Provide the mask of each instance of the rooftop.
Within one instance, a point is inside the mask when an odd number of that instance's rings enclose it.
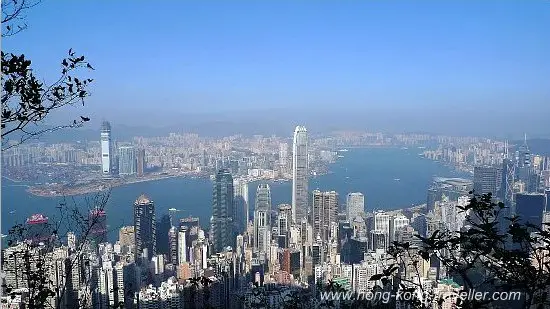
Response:
[[[135,202],[136,205],[144,205],[152,203],[152,202],[145,194],[141,194],[137,199]]]

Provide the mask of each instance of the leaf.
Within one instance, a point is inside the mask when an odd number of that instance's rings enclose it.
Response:
[[[384,275],[382,274],[376,274],[372,276],[369,280],[370,281],[377,281],[383,278]]]

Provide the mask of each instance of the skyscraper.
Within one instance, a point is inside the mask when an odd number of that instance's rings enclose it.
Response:
[[[270,242],[271,224],[271,195],[270,188],[268,184],[259,184],[256,193],[254,217],[254,248],[260,252],[268,252]]]
[[[103,121],[101,129],[101,142],[102,164],[102,173],[104,177],[110,177],[112,174],[112,156],[111,152],[112,148],[111,135],[111,127],[109,122]]]
[[[364,212],[364,196],[363,194],[359,192],[354,192],[356,193],[349,193],[347,196],[346,204],[347,210],[347,218],[350,222],[351,221],[363,212]]]
[[[308,183],[309,173],[308,150],[308,142],[307,131],[304,126],[297,126],[294,131],[293,146],[293,176],[292,199],[292,208],[293,222],[299,223],[302,218],[307,218],[308,202]]]
[[[143,194],[142,193],[134,203],[134,230],[136,253],[136,261],[139,261],[139,256],[140,258],[146,249],[147,253],[143,256],[148,259],[156,254],[156,235],[155,212],[154,202]]]
[[[516,215],[520,217],[520,221],[524,224],[528,222],[542,228],[542,222],[543,212],[545,212],[546,202],[546,195],[541,193],[525,193],[523,194],[516,194]]]
[[[279,210],[277,221],[277,227],[279,239],[279,247],[284,248],[288,248],[288,242],[290,230],[290,224],[292,221],[291,209],[292,209],[291,205],[286,204],[282,204],[278,206]]]
[[[320,238],[323,242],[327,242],[330,237],[330,228],[332,223],[338,223],[338,193],[334,191],[322,192],[315,190],[312,194],[313,198],[312,207],[312,220],[311,224],[313,228],[313,238],[315,239]]]
[[[234,230],[234,197],[233,178],[228,169],[220,169],[216,175],[213,190],[213,198],[211,224],[211,231],[210,235],[213,245],[214,252],[222,252],[225,247],[232,246],[233,240],[235,239]]]
[[[234,199],[235,205],[237,233],[242,234],[246,229],[248,223],[250,219],[249,216],[249,200],[248,183],[246,179],[242,178],[234,178]]]
[[[279,148],[279,161],[280,171],[285,172],[288,165],[288,145],[285,141],[285,143],[280,143]]]
[[[491,193],[493,197],[497,197],[497,187],[501,184],[497,184],[498,175],[498,171],[496,167],[490,166],[475,166],[474,169],[474,193],[481,195]]]
[[[118,148],[119,159],[118,157],[119,165],[119,175],[133,175],[137,173],[137,163],[136,152],[133,146],[122,146]]]
[[[138,149],[137,152],[137,159],[136,157],[137,163],[137,169],[136,167],[137,176],[143,176],[145,168],[145,150],[143,149]]]

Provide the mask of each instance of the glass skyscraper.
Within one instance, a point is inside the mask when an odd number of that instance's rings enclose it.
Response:
[[[156,232],[155,211],[154,202],[143,194],[134,202],[134,228],[136,255],[136,261],[139,261],[145,250],[148,252],[143,256],[148,259],[156,254]]]
[[[254,217],[254,248],[260,252],[267,252],[269,248],[269,244],[271,229],[271,193],[270,188],[268,184],[260,184],[257,189],[256,193]]]
[[[298,223],[302,219],[307,217],[308,203],[308,181],[309,173],[308,150],[308,142],[307,131],[304,126],[297,126],[294,131],[293,146],[293,175],[292,198],[292,208],[293,222]]]
[[[119,156],[119,175],[133,175],[137,173],[137,163],[136,152],[133,146],[122,146],[118,148]]]
[[[245,232],[247,225],[249,221],[249,200],[248,183],[246,179],[242,178],[235,178],[234,181],[234,201],[235,205],[237,233],[241,234]]]
[[[234,210],[234,197],[233,178],[228,169],[220,169],[216,175],[213,190],[213,195],[211,225],[211,230],[210,235],[213,245],[214,252],[222,252],[224,248],[233,245],[233,240],[235,239],[234,230],[235,228],[233,219],[235,215]]]

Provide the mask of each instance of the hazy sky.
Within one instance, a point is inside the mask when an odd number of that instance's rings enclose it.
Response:
[[[495,112],[495,118],[509,120],[522,116],[523,120],[508,131],[550,130],[550,1],[203,1],[81,1],[46,0],[28,12],[28,29],[14,37],[2,40],[2,50],[22,52],[30,56],[37,71],[48,80],[53,80],[61,59],[71,47],[88,58],[97,70],[92,74],[96,82],[86,112],[96,118],[106,118],[116,122],[136,123],[150,116],[156,123],[162,113],[168,115],[168,122],[178,121],[176,115],[217,111],[258,111],[295,106],[306,122],[319,110],[326,114],[336,110],[343,117],[349,112],[359,119],[365,113],[365,119],[395,128],[402,126],[406,130],[436,129],[448,122],[440,119],[456,116],[449,124],[460,125],[459,119],[475,118],[476,111]]]

